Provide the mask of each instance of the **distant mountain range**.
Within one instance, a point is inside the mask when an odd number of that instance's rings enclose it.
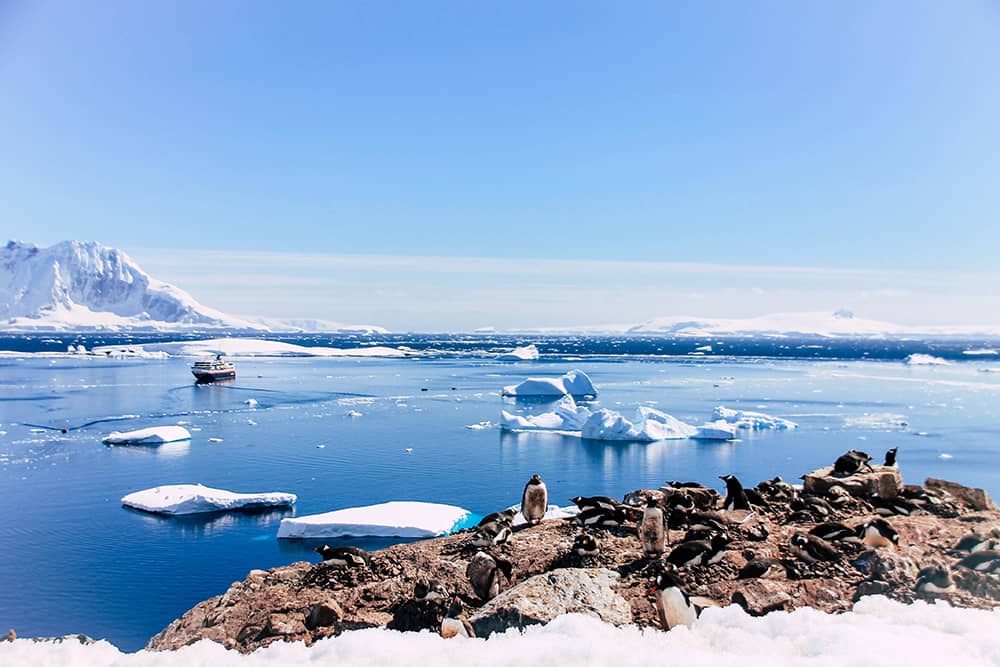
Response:
[[[215,330],[265,332],[323,331],[328,332],[387,332],[379,327],[346,325],[320,320],[285,320],[238,318],[203,305],[182,289],[151,277],[123,251],[94,242],[64,241],[47,248],[10,241],[0,251],[0,329],[10,331],[44,331],[129,330],[152,331]]]

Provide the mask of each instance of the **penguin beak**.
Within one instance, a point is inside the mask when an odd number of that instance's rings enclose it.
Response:
[[[654,585],[652,585],[648,591],[648,594],[652,595],[653,594],[657,591],[657,587],[654,583]]]

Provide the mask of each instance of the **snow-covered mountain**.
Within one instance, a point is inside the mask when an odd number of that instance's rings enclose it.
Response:
[[[155,330],[214,329],[260,331],[300,331],[310,324],[312,331],[385,331],[375,327],[346,327],[316,320],[285,324],[278,320],[253,320],[234,317],[201,304],[185,291],[148,275],[123,251],[94,242],[65,241],[46,248],[10,241],[0,251],[0,330]]]

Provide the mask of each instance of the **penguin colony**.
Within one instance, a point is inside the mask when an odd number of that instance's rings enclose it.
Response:
[[[580,511],[571,520],[578,530],[563,561],[567,566],[594,567],[600,555],[602,535],[635,536],[637,561],[631,566],[648,574],[650,602],[663,629],[692,624],[704,608],[719,605],[713,600],[689,595],[689,580],[713,580],[712,569],[721,567],[727,552],[738,544],[747,563],[735,573],[738,579],[802,579],[827,567],[855,567],[862,571],[872,550],[899,551],[899,537],[891,517],[933,510],[944,499],[930,489],[905,490],[897,498],[855,497],[836,484],[824,496],[809,495],[778,478],[763,481],[753,488],[745,488],[734,474],[719,476],[725,484],[725,496],[699,483],[672,481],[658,491],[633,492],[623,502],[606,496],[578,496],[570,499]],[[517,565],[503,556],[504,545],[519,539],[518,532],[541,522],[548,506],[548,489],[537,473],[524,485],[520,510],[525,524],[515,527],[516,508],[487,514],[469,533],[463,549],[470,554],[465,573],[470,593],[448,589],[428,573],[415,581],[412,600],[418,605],[432,605],[441,621],[438,630],[443,637],[476,636],[462,603],[484,605],[517,580]],[[980,573],[1000,574],[1000,527],[985,533],[969,533],[948,550],[951,561],[937,560],[923,564],[914,584],[914,595],[930,598],[947,596],[957,591],[952,568],[962,568]],[[761,518],[795,530],[777,558],[756,556],[746,543],[766,540],[769,534]],[[316,550],[328,565],[349,568],[370,568],[371,559],[361,548],[324,546]],[[836,460],[834,478],[872,471],[870,455],[852,449]],[[896,448],[885,453],[885,465],[896,466]],[[798,530],[798,523],[816,524],[809,530]],[[721,570],[716,578],[733,578]]]

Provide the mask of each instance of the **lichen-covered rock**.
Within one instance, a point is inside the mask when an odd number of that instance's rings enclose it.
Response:
[[[469,619],[479,637],[486,637],[495,632],[501,632],[511,628],[523,628],[529,625],[547,623],[563,613],[580,613],[596,617],[606,622],[618,625],[630,623],[632,619],[629,603],[614,590],[621,578],[618,573],[605,569],[562,568],[533,577],[504,592],[492,600]]]
[[[884,466],[874,465],[872,471],[860,472],[849,475],[835,474],[832,466],[821,468],[803,476],[803,490],[807,493],[823,496],[834,486],[841,486],[853,496],[862,498],[876,495],[883,498],[889,498],[897,496],[903,487],[902,477],[898,468],[894,466]]]

